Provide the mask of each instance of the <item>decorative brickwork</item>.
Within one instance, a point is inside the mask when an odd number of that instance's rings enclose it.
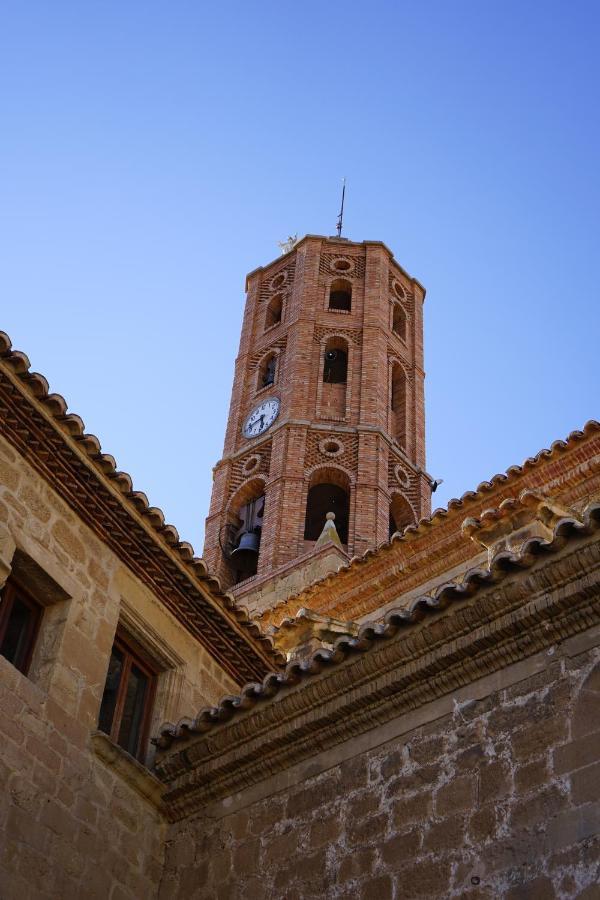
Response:
[[[272,444],[269,439],[263,443],[254,452],[243,455],[235,459],[232,465],[228,493],[229,499],[235,493],[243,482],[248,478],[259,474],[267,476],[269,472]]]
[[[329,277],[333,276],[337,277],[341,276],[351,278],[364,279],[365,275],[365,261],[364,254],[358,253],[346,253],[341,250],[339,254],[327,253],[322,253],[319,262],[319,273],[324,276]],[[341,268],[340,264],[349,266],[349,268]]]
[[[346,472],[351,487],[347,552],[351,557],[387,540],[392,499],[387,475],[388,459],[394,445],[402,448],[404,465],[411,470],[410,506],[416,519],[429,511],[430,481],[425,473],[422,338],[422,314],[423,288],[399,268],[384,245],[374,242],[354,243],[341,239],[306,236],[284,258],[248,275],[246,304],[223,456],[216,468],[211,507],[206,527],[205,556],[211,568],[235,590],[235,573],[219,546],[229,499],[238,488],[245,459],[255,453],[263,457],[263,433],[249,440],[242,435],[243,423],[262,397],[280,400],[279,418],[270,428],[271,451],[269,468],[259,469],[265,476],[265,508],[256,578],[263,578],[310,550],[303,533],[312,474],[318,464],[334,457],[322,449],[324,440],[339,441],[344,450],[334,455],[336,464]],[[407,313],[402,337],[394,333],[389,292],[400,303],[399,293]],[[265,308],[273,296],[282,297],[282,320],[265,331]],[[276,376],[261,388],[262,370],[271,354],[276,354]],[[404,380],[392,391],[395,359],[401,367]]]
[[[274,264],[269,270],[268,276],[261,282],[259,298],[261,302],[267,300],[274,294],[282,291],[287,293],[292,289],[295,275],[295,258],[293,254],[287,263],[283,264]]]

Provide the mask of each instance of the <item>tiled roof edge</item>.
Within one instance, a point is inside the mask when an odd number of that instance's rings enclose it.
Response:
[[[210,573],[204,560],[194,555],[194,549],[191,543],[180,540],[178,532],[174,525],[168,524],[161,509],[150,505],[145,493],[133,489],[132,477],[127,473],[118,470],[113,456],[102,452],[100,441],[95,435],[86,433],[84,423],[79,415],[68,411],[68,403],[62,395],[50,392],[47,379],[41,374],[30,371],[30,360],[24,352],[12,349],[11,340],[5,332],[0,331],[0,362],[7,365],[36,403],[42,407],[63,434],[74,441],[94,465],[99,479],[107,481],[120,492],[122,501],[132,513],[142,516],[151,529],[157,542],[176,555],[185,566],[189,576],[202,582],[204,586],[248,633],[251,639],[259,644],[263,653],[267,653],[274,666],[282,665],[286,660],[274,647],[272,641],[250,617],[245,609],[237,605],[232,594],[223,590],[218,578]]]
[[[176,724],[165,722],[153,742],[161,749],[166,750],[176,741],[182,741],[206,732],[228,721],[238,713],[245,711],[285,690],[321,673],[323,669],[342,664],[350,655],[367,652],[381,641],[395,637],[399,630],[413,626],[429,614],[438,612],[451,603],[474,595],[483,587],[502,580],[515,571],[530,568],[543,554],[559,552],[573,537],[588,535],[600,530],[600,502],[594,501],[587,506],[580,519],[565,517],[556,524],[551,541],[536,537],[525,542],[517,554],[503,549],[495,554],[487,568],[475,568],[467,571],[460,583],[447,583],[440,586],[431,594],[416,597],[409,607],[389,611],[382,622],[363,624],[356,637],[343,637],[337,640],[332,650],[318,649],[309,660],[289,662],[283,672],[268,674],[261,683],[250,683],[244,686],[239,696],[224,697],[218,706],[202,708],[195,719],[183,718]]]
[[[316,590],[321,588],[335,579],[362,565],[374,556],[387,551],[396,543],[403,542],[424,534],[458,512],[465,512],[464,507],[479,501],[499,484],[506,484],[529,469],[534,468],[542,462],[554,458],[594,432],[600,432],[600,422],[591,418],[584,425],[582,429],[571,431],[565,440],[555,440],[548,449],[542,449],[535,456],[526,458],[521,465],[512,465],[503,473],[497,473],[488,480],[480,483],[475,490],[467,490],[461,497],[449,500],[447,506],[436,508],[430,516],[421,518],[416,524],[409,525],[400,532],[396,532],[390,540],[367,550],[359,556],[352,557],[347,564],[343,565],[334,573],[329,573],[313,582],[295,595],[288,597],[256,616],[259,621],[267,612],[271,614],[275,611],[300,598],[309,597]]]

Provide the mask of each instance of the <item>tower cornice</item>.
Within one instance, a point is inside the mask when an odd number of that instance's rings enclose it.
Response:
[[[395,258],[392,250],[382,241],[367,240],[356,242],[348,239],[331,236],[312,234],[307,234],[298,240],[292,249],[267,263],[252,270],[246,275],[245,284],[245,290],[248,291],[250,279],[263,272],[267,271],[284,260],[291,258],[304,243],[314,240],[330,243],[341,247],[363,247],[372,246],[382,248],[387,254],[390,260],[402,274],[421,290],[424,299],[426,294],[426,290],[422,283],[403,268]]]

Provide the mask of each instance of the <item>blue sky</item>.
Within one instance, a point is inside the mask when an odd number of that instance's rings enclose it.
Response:
[[[0,9],[0,325],[84,420],[135,483],[200,552],[214,464],[220,457],[243,306],[244,274],[278,255],[277,241],[292,233],[334,233],[341,176],[349,178],[345,236],[385,241],[401,264],[427,287],[425,328],[428,471],[446,480],[433,499],[439,506],[600,414],[598,399],[600,126],[598,122],[600,7],[596,2],[370,2],[284,4],[280,2],[5,2]]]

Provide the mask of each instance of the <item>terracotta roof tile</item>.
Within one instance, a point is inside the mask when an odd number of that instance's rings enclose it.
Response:
[[[316,651],[309,660],[289,663],[283,672],[269,673],[261,683],[248,683],[238,696],[226,696],[217,707],[203,708],[194,719],[182,719],[177,724],[165,723],[154,742],[160,749],[167,749],[174,743],[208,731],[243,711],[320,673],[323,669],[342,664],[350,655],[367,652],[381,642],[395,637],[399,630],[412,627],[431,614],[441,611],[450,604],[472,596],[486,586],[498,583],[517,571],[529,568],[545,555],[559,552],[570,539],[600,531],[600,501],[588,504],[580,519],[567,516],[556,523],[551,541],[535,537],[525,542],[517,553],[502,550],[495,554],[487,567],[478,567],[467,571],[459,583],[452,582],[441,585],[430,594],[414,598],[409,607],[390,610],[382,621],[365,623],[355,637],[343,637],[337,640],[332,650],[321,649]]]
[[[471,506],[482,501],[487,493],[491,492],[499,485],[506,485],[527,471],[538,466],[543,462],[554,459],[593,433],[600,432],[600,422],[593,419],[586,422],[582,429],[572,431],[565,440],[555,440],[548,449],[542,449],[535,456],[526,458],[521,465],[512,465],[503,473],[496,474],[489,480],[481,482],[475,490],[469,490],[462,494],[460,498],[454,498],[449,501],[446,508],[438,508],[414,525],[409,525],[401,532],[396,532],[389,541],[384,542],[376,548],[367,550],[359,556],[352,557],[347,564],[315,581],[297,594],[286,598],[274,606],[256,616],[259,621],[262,617],[301,599],[302,605],[310,605],[308,599],[312,593],[331,583],[333,580],[352,572],[376,556],[387,551],[398,542],[406,542],[423,535],[443,522],[460,514],[464,515]]]
[[[43,375],[29,371],[30,361],[25,353],[12,349],[11,340],[5,332],[0,331],[0,362],[10,369],[25,390],[58,428],[69,438],[73,439],[96,469],[100,479],[106,479],[120,492],[123,503],[137,516],[141,515],[152,531],[156,541],[165,545],[175,553],[188,570],[190,578],[200,580],[222,607],[248,634],[251,641],[256,643],[275,667],[284,663],[285,659],[273,646],[271,639],[265,635],[257,623],[251,620],[246,610],[237,605],[233,596],[223,590],[218,578],[209,573],[205,561],[200,557],[194,555],[194,549],[188,541],[181,541],[176,527],[165,522],[164,514],[159,508],[151,506],[145,493],[133,489],[132,477],[127,472],[118,471],[116,461],[112,455],[102,452],[100,441],[95,435],[86,433],[84,422],[78,414],[68,412],[67,402],[61,395],[49,392],[48,382]]]

